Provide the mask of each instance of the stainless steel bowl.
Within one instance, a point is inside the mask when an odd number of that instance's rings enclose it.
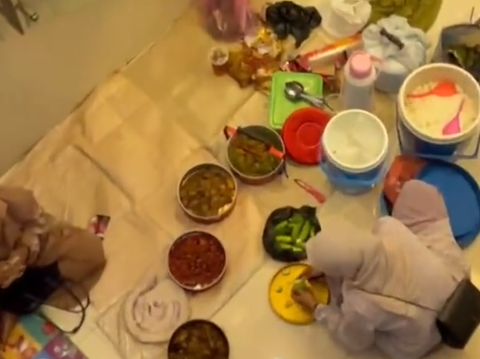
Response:
[[[185,331],[188,331],[191,327],[197,325],[195,324],[200,324],[208,326],[211,330],[215,331],[219,334],[221,339],[223,343],[226,348],[226,354],[220,359],[228,359],[230,352],[229,342],[227,337],[224,331],[216,324],[210,321],[201,319],[194,319],[184,323],[175,330],[172,335],[168,344],[167,353],[167,359],[179,358],[174,354],[176,350],[178,350],[175,346],[175,340],[177,336]]]
[[[225,274],[227,266],[227,258],[226,251],[222,243],[217,237],[210,233],[203,231],[198,230],[194,231],[190,231],[183,234],[179,237],[171,244],[169,249],[167,253],[167,265],[168,273],[171,279],[179,286],[184,289],[188,291],[197,292],[201,292],[211,288],[220,282],[223,278]],[[216,278],[210,283],[205,285],[199,286],[192,286],[186,285],[178,280],[171,271],[170,257],[173,247],[181,241],[188,239],[193,236],[197,237],[200,236],[208,237],[211,241],[212,240],[218,243],[223,250],[225,261],[222,270]]]
[[[199,223],[208,224],[212,223],[219,222],[229,216],[233,210],[236,203],[238,192],[238,185],[234,176],[228,169],[220,165],[212,163],[204,163],[193,167],[184,174],[179,183],[177,187],[177,196],[178,202],[181,208],[186,215],[193,220]],[[222,212],[218,215],[209,217],[201,216],[193,212],[187,208],[185,206],[182,202],[180,196],[180,191],[183,183],[193,174],[197,172],[209,168],[214,168],[219,169],[225,172],[232,180],[235,186],[234,196],[232,202],[223,208]]]
[[[252,176],[244,174],[233,165],[229,157],[229,149],[232,144],[232,139],[235,139],[236,134],[231,137],[227,140],[226,156],[228,164],[236,176],[244,183],[252,185],[261,185],[269,182],[273,180],[282,173],[284,166],[285,159],[282,159],[276,168],[268,174],[260,176]],[[277,149],[285,153],[285,146],[282,138],[276,131],[268,127],[259,125],[253,125],[249,126],[242,126],[243,131],[247,131],[260,138]]]

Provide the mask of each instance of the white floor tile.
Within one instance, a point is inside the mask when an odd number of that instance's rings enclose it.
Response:
[[[275,316],[269,306],[267,293],[269,282],[281,265],[268,260],[264,265],[234,297],[231,301],[214,316],[213,321],[224,329],[230,341],[231,349],[230,359],[242,359],[248,357],[259,359],[297,359],[316,358],[337,359],[344,358],[346,353],[332,341],[327,332],[323,327],[317,324],[305,326],[295,326],[284,322]]]

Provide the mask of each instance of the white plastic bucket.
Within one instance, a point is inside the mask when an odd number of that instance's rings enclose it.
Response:
[[[383,179],[385,164],[389,147],[389,138],[385,127],[379,118],[368,112],[361,110],[348,110],[336,114],[327,124],[322,137],[322,155],[321,167],[331,183],[344,193],[351,194],[360,194],[370,190]]]
[[[478,141],[478,131],[480,124],[480,87],[472,75],[460,68],[449,64],[435,63],[423,66],[412,72],[406,79],[400,88],[397,100],[397,117],[400,145],[402,153],[423,157],[446,160],[450,160],[454,157],[468,158],[477,157],[477,153],[470,155],[465,155],[461,153],[462,149],[467,147],[467,142],[474,140]],[[406,97],[419,86],[434,81],[438,82],[446,80],[454,82],[466,93],[464,94],[474,101],[476,115],[476,119],[467,127],[457,134],[439,136],[435,137],[419,128],[408,118],[406,108]],[[424,116],[430,116],[427,111]]]

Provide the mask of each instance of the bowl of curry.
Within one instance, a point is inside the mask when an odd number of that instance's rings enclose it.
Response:
[[[177,190],[177,196],[180,207],[186,215],[195,221],[201,223],[212,223],[221,221],[231,213],[236,203],[238,187],[235,178],[232,173],[222,166],[212,163],[203,163],[192,168],[186,172],[180,181]]]
[[[171,338],[168,345],[167,352],[168,359],[229,359],[229,342],[223,330],[217,325],[210,321],[197,319],[186,322],[176,329]]]
[[[284,155],[285,151],[285,145],[280,135],[275,131],[267,127],[258,125],[252,125],[235,129],[230,127],[224,129],[225,134],[228,139],[227,144],[227,162],[233,173],[243,182],[252,185],[259,185],[267,183],[275,179],[283,171],[285,163]]]
[[[173,281],[179,286],[186,290],[198,292],[207,290],[220,282],[226,271],[226,252],[224,247],[218,238],[208,232],[200,231],[190,231],[182,235],[175,240],[170,247],[167,260],[168,266],[168,272]]]

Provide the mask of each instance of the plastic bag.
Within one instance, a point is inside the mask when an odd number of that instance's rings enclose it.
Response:
[[[306,259],[306,252],[295,252],[287,250],[281,250],[276,247],[277,242],[276,239],[277,235],[276,230],[277,225],[291,218],[296,214],[300,215],[311,224],[311,228],[314,234],[321,232],[321,226],[316,216],[316,207],[303,206],[297,209],[293,207],[284,207],[274,210],[269,216],[266,221],[265,227],[262,236],[263,245],[265,250],[273,259],[284,262],[294,262]],[[307,241],[312,237],[310,235]]]
[[[273,30],[280,40],[284,40],[291,34],[295,40],[295,45],[297,48],[309,37],[312,30],[320,26],[322,19],[321,15],[315,7],[311,6],[303,7],[291,1],[281,1],[267,5],[265,12],[265,21]]]
[[[480,82],[480,26],[477,24],[460,24],[447,27],[442,29],[436,50],[433,56],[432,62],[443,62],[453,64],[463,68],[470,73],[476,80]]]
[[[250,32],[254,25],[254,15],[250,8],[248,0],[197,0],[197,3],[202,22],[208,33],[217,40],[222,41],[233,41],[238,40]]]

